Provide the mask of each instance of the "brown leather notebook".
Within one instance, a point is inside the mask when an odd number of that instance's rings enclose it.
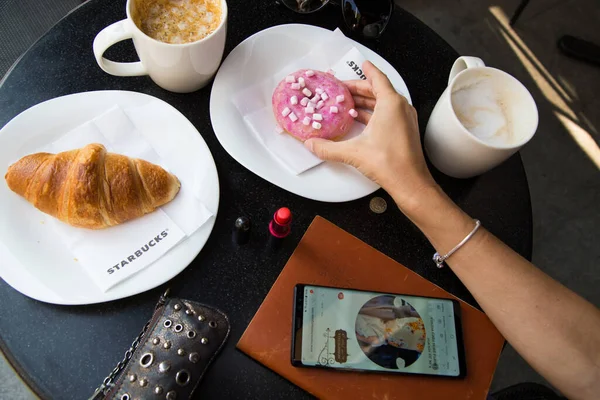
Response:
[[[317,216],[305,234],[237,345],[239,349],[266,366],[317,397],[328,399],[485,399],[488,392],[504,339],[484,313],[461,301],[463,337],[466,356],[467,374],[463,379],[337,371],[313,368],[298,368],[291,365],[291,344],[293,293],[296,284],[301,283],[372,291],[444,298],[455,298],[454,296],[398,263],[326,220]]]

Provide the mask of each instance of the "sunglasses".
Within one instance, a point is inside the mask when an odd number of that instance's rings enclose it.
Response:
[[[328,4],[337,6],[341,5],[342,13],[344,21],[351,33],[356,34],[368,39],[376,39],[380,37],[386,28],[391,18],[394,7],[394,0],[341,0],[341,4],[333,0],[278,0],[291,10],[297,13],[306,14],[318,11]]]

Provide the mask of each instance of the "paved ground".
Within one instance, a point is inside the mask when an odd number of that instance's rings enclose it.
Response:
[[[600,305],[600,276],[595,268],[600,261],[597,228],[600,224],[600,148],[600,113],[594,112],[600,107],[600,69],[566,58],[556,49],[556,40],[563,34],[577,35],[600,44],[600,8],[595,0],[540,0],[533,2],[525,11],[513,30],[506,23],[520,0],[475,1],[465,0],[395,0],[399,5],[414,14],[438,33],[462,54],[479,56],[489,65],[505,70],[523,82],[533,94],[540,112],[540,124],[535,138],[521,152],[529,180],[534,214],[534,264],[596,305]],[[13,61],[57,20],[81,1],[75,0],[0,0],[0,77],[4,74]],[[493,391],[515,383],[527,381],[544,382],[508,345],[501,357],[492,386]],[[0,399],[29,399],[34,398],[0,357]],[[19,14],[38,22],[25,26],[14,22]],[[401,36],[397,46],[403,46]]]

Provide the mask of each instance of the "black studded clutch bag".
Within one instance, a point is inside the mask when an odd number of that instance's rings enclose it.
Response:
[[[126,352],[124,358],[114,369],[89,400],[117,399],[122,400],[155,399],[177,400],[190,399],[205,372],[224,344],[230,332],[230,326],[227,316],[217,309],[200,303],[168,297],[168,292],[161,297],[151,318]]]

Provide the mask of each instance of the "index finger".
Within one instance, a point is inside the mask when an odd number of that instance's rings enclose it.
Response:
[[[376,98],[382,95],[389,94],[396,94],[396,92],[388,77],[380,70],[376,67],[369,61],[365,61],[363,64],[363,71],[366,76],[372,87],[372,92],[375,97]]]

